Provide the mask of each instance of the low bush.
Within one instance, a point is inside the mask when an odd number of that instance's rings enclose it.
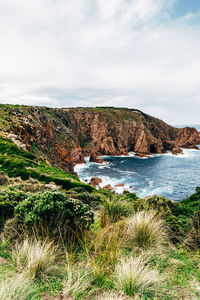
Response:
[[[28,196],[24,192],[19,190],[20,189],[9,187],[5,187],[7,188],[1,188],[0,191],[0,228],[1,230],[6,220],[12,218],[14,215],[14,209],[17,204],[25,199]]]
[[[193,216],[196,211],[200,210],[200,187],[196,187],[196,193],[193,194],[187,198],[181,201],[177,211],[177,214],[181,214],[185,216],[189,217]]]
[[[194,214],[193,218],[191,220],[191,227],[184,242],[184,243],[189,249],[197,251],[200,249],[200,211],[196,211]]]
[[[15,215],[19,221],[24,222],[26,228],[30,229],[34,228],[38,233],[44,236],[59,237],[60,234],[63,238],[67,238],[67,233],[74,231],[75,232],[83,231],[86,229],[88,229],[93,222],[93,213],[90,209],[88,205],[82,203],[80,200],[67,198],[63,193],[57,192],[49,192],[32,194],[27,198],[23,201],[18,204],[15,209]]]

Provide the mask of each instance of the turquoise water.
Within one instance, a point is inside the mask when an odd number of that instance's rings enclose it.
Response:
[[[196,186],[200,185],[200,150],[184,149],[184,153],[180,155],[175,156],[170,153],[160,155],[156,155],[146,158],[140,158],[136,157],[131,154],[127,157],[123,156],[118,157],[114,156],[104,156],[105,164],[90,163],[88,160],[86,164],[77,165],[75,168],[81,180],[88,182],[91,177],[100,177],[103,181],[101,185],[102,187],[108,184],[115,188],[116,191],[121,192],[126,189],[136,193],[142,197],[155,194],[164,196],[170,199],[179,201],[185,198],[194,192]],[[115,187],[115,185],[123,183],[125,187]]]

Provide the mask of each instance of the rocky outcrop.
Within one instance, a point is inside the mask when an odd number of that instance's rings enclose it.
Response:
[[[194,128],[187,127],[179,129],[169,125],[158,119],[150,116],[140,111],[132,109],[106,108],[78,108],[56,109],[41,107],[1,105],[0,117],[4,116],[2,123],[1,134],[11,138],[18,146],[25,150],[31,151],[47,160],[53,165],[59,166],[73,174],[73,166],[78,163],[85,163],[85,157],[90,155],[90,161],[102,163],[101,155],[128,155],[129,151],[133,151],[139,156],[149,155],[153,153],[164,153],[169,150],[174,154],[178,154],[182,152],[181,148],[196,148],[196,144],[200,144],[200,133]]]
[[[74,128],[76,128],[79,141],[86,141],[87,143],[82,151],[92,156],[92,161],[97,161],[96,158],[101,155],[128,155],[128,151],[134,151],[139,156],[144,156],[153,153],[164,153],[168,150],[172,151],[173,154],[178,154],[182,152],[181,147],[188,143],[189,147],[198,143],[200,135],[195,128],[189,128],[186,134],[184,129],[179,129],[171,126],[158,119],[155,118],[136,110],[120,109],[111,109],[100,110],[96,109],[69,109],[69,115]]]
[[[104,161],[101,157],[96,155],[97,154],[92,153],[90,157],[90,162],[103,163],[104,163]]]
[[[102,188],[109,190],[109,191],[113,191],[115,189],[109,184],[105,186]]]
[[[97,177],[92,177],[89,183],[91,185],[95,187],[95,188],[99,186],[100,183],[102,183],[102,179]]]
[[[178,135],[176,139],[176,143],[177,143],[179,147],[186,148],[192,148],[197,149],[197,146],[195,145],[200,145],[200,133],[194,128],[188,127],[183,128],[179,129],[179,131]]]

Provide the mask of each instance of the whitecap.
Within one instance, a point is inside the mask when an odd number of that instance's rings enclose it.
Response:
[[[88,167],[87,164],[83,163],[80,164],[76,164],[74,167],[74,171],[78,173],[80,173],[82,171],[84,171],[82,170]]]
[[[114,169],[116,170],[120,173],[126,174],[130,175],[135,174],[137,173],[133,171],[124,170],[120,170]]]

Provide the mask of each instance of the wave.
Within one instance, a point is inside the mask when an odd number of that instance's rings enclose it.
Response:
[[[149,189],[148,187],[140,190],[138,192],[137,190],[137,194],[141,197],[145,197],[148,196],[156,195],[171,194],[172,196],[173,192],[173,189],[171,185],[166,185],[164,186],[160,186],[153,189]]]
[[[128,174],[129,175],[136,174],[136,172],[134,171],[121,170],[113,169],[115,170],[119,172],[119,173]]]
[[[79,163],[81,164],[76,164],[74,167],[74,171],[78,173],[80,173],[83,169],[87,168],[87,164],[83,163]]]
[[[198,154],[200,157],[200,150],[194,149],[188,149],[182,148],[183,154],[176,155],[173,157],[179,158],[183,158],[181,159],[188,158],[192,158],[197,156]]]

